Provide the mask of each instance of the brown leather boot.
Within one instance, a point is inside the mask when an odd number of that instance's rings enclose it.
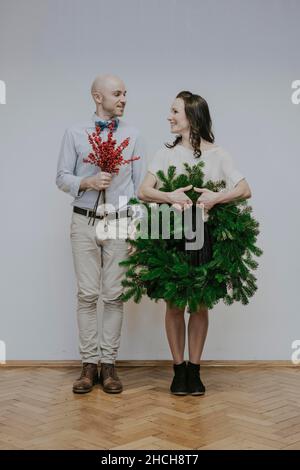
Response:
[[[107,393],[118,393],[122,392],[123,388],[122,384],[117,374],[115,364],[103,363],[101,364],[100,381],[100,382],[103,386],[103,390]]]
[[[95,384],[98,383],[98,369],[97,364],[89,363],[83,363],[80,378],[75,381],[73,385],[73,392],[75,393],[79,393],[81,394],[90,392]]]

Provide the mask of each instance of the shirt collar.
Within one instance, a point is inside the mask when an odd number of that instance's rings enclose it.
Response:
[[[105,120],[101,118],[94,112],[92,116],[92,121],[94,125],[96,123],[94,122],[101,121],[105,121]],[[113,116],[113,117],[109,119],[118,119],[118,120],[120,124],[120,120],[117,116]]]

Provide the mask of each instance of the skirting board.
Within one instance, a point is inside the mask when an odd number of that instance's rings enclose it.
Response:
[[[273,367],[298,367],[289,360],[204,360],[201,363],[201,367]],[[4,363],[0,363],[0,367],[45,367],[49,368],[66,367],[81,367],[81,361],[77,360],[13,360],[9,360]],[[170,360],[121,360],[117,361],[117,367],[155,367],[170,366],[174,363]],[[299,368],[300,364],[298,364]]]

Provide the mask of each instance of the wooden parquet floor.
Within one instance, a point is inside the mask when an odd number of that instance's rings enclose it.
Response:
[[[120,367],[118,371],[124,385],[124,393],[117,395],[110,395],[103,392],[99,385],[86,395],[73,395],[72,390],[72,381],[79,376],[79,369],[73,367],[57,368],[35,367],[14,368],[6,367],[0,368],[0,449],[145,449],[149,450],[222,449],[300,449],[300,367],[254,367],[202,367],[202,377],[208,391],[204,397],[185,396],[181,398],[168,393],[173,370],[169,367]]]

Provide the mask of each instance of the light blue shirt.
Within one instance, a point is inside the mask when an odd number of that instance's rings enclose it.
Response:
[[[71,205],[87,209],[93,209],[98,195],[98,191],[94,190],[79,191],[80,184],[83,178],[97,174],[100,170],[99,167],[83,162],[83,158],[87,158],[92,149],[88,139],[87,132],[92,133],[95,129],[95,121],[99,121],[100,117],[93,113],[92,119],[84,124],[72,127],[66,130],[62,141],[57,168],[56,183],[59,189],[69,194],[74,198]],[[121,165],[120,170],[118,175],[113,175],[109,188],[105,189],[106,197],[106,203],[111,204],[118,210],[127,206],[123,199],[119,206],[119,196],[127,197],[127,201],[132,197],[137,197],[137,192],[139,187],[142,182],[147,170],[147,161],[144,142],[137,129],[120,120],[117,130],[113,134],[117,146],[128,137],[130,138],[128,147],[123,150],[123,156],[126,160],[138,155],[140,159],[125,165]],[[108,129],[106,127],[101,133],[102,139],[107,140]]]

